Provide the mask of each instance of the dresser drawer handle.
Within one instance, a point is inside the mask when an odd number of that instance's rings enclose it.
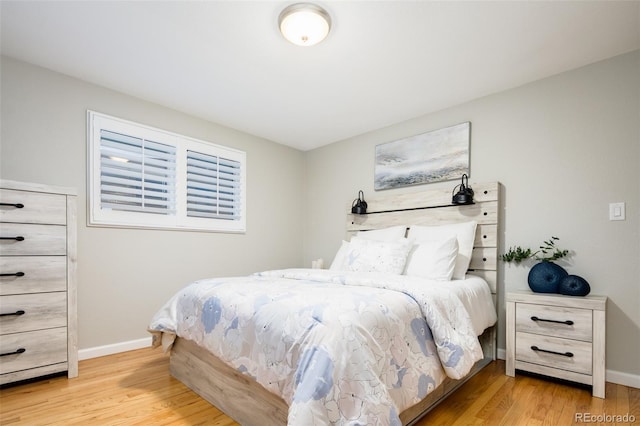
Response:
[[[20,203],[0,203],[0,206],[9,206],[14,207],[20,209],[20,208],[24,208],[24,205]]]
[[[534,345],[535,346],[531,346],[531,349],[534,351],[539,352],[543,352],[568,357],[570,358],[574,356],[574,354],[570,352],[566,352],[564,353],[553,351],[542,349]]]
[[[0,354],[0,357],[5,356],[13,355],[18,354],[20,354],[26,352],[26,349],[24,348],[18,348],[16,351],[12,352],[4,353]]]
[[[25,314],[26,312],[23,310],[18,310],[12,313],[2,313],[1,312],[0,317],[9,316],[20,316]]]
[[[0,240],[12,240],[19,241],[23,241],[26,239],[22,236],[18,236],[14,237],[0,237]]]
[[[571,320],[561,321],[547,319],[539,318],[536,316],[532,316],[531,319],[533,321],[547,322],[563,324],[569,325],[573,325],[575,323]]]
[[[25,276],[25,273],[23,272],[18,272],[14,273],[4,273],[0,274],[0,277],[11,277],[9,276],[21,277]]]

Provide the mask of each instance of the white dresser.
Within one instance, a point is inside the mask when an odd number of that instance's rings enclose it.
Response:
[[[605,398],[605,355],[606,297],[594,295],[576,297],[553,294],[546,294],[524,291],[506,293],[506,372],[507,376],[514,376],[517,369],[585,384],[592,385],[592,396]]]
[[[76,295],[76,267],[77,197],[74,189],[4,180],[0,181],[0,260],[0,385],[55,373],[67,371],[69,377],[76,377],[78,373]]]

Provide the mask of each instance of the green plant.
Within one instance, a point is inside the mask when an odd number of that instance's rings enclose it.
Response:
[[[513,262],[518,264],[525,260],[533,257],[537,260],[543,262],[551,262],[569,256],[569,251],[557,248],[555,244],[560,238],[553,236],[549,240],[543,241],[543,245],[540,246],[538,250],[534,252],[529,248],[523,248],[519,246],[510,247],[508,251],[501,256],[501,259],[506,262]]]

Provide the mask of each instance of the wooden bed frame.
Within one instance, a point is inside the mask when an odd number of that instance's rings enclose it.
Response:
[[[499,182],[485,183],[470,183],[475,193],[475,205],[451,206],[451,191],[446,189],[432,190],[396,195],[390,195],[368,200],[367,215],[348,215],[347,233],[352,234],[361,230],[378,229],[396,225],[436,225],[476,220],[478,224],[469,273],[483,277],[490,285],[496,307],[497,291],[497,264],[499,221],[500,187]],[[282,398],[268,391],[253,379],[235,370],[201,347],[189,340],[178,338],[171,349],[170,368],[171,374],[206,400],[242,425],[287,425],[288,406]],[[415,405],[403,411],[400,415],[403,425],[411,425],[486,365],[496,358],[496,335],[495,326],[486,330],[480,338],[485,358],[476,363],[469,374],[461,380],[446,379],[444,383]]]

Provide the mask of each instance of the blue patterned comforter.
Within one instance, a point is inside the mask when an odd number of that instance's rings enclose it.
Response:
[[[149,328],[155,344],[169,348],[176,335],[194,341],[234,368],[252,377],[267,389],[281,396],[289,405],[288,425],[344,424],[349,425],[401,425],[398,413],[418,402],[434,389],[448,376],[457,379],[466,375],[474,363],[482,358],[482,350],[465,306],[448,284],[396,275],[351,273],[306,269],[293,269],[264,272],[247,277],[223,278],[196,281],[178,292],[152,319]],[[491,307],[491,296],[487,287],[486,296]]]

